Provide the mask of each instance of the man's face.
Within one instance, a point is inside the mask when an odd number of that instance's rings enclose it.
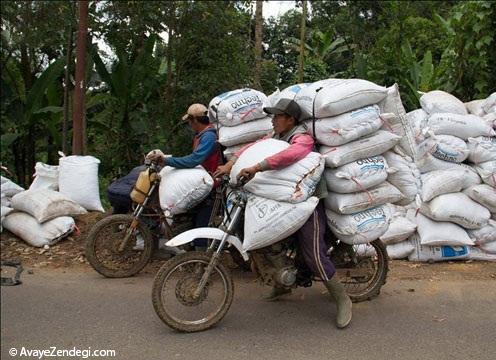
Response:
[[[188,122],[191,128],[194,132],[199,132],[200,130],[200,124],[197,120],[197,119],[193,117],[189,117],[188,120]]]
[[[274,115],[272,119],[272,123],[274,132],[279,135],[282,134],[289,132],[295,125],[296,124],[295,120],[291,117],[287,115],[283,114],[279,114],[281,115]]]

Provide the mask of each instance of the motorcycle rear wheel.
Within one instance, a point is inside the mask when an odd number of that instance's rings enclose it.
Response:
[[[97,272],[106,277],[111,278],[119,278],[130,277],[141,271],[151,259],[153,242],[152,237],[147,227],[140,223],[129,240],[126,247],[122,252],[117,249],[133,220],[133,216],[124,214],[118,214],[112,215],[99,221],[91,230],[87,237],[86,250],[86,257],[90,264]],[[142,248],[140,243],[142,238]]]
[[[152,294],[152,300],[155,311],[161,320],[171,328],[183,332],[196,332],[205,330],[215,325],[225,316],[230,307],[233,300],[234,288],[232,277],[230,273],[220,261],[213,269],[207,283],[197,299],[193,295],[202,276],[211,259],[211,254],[203,252],[189,252],[174,257],[163,265],[156,275],[153,283]]]
[[[349,271],[344,271],[338,267],[338,275],[341,282],[345,288],[349,296],[353,302],[360,302],[372,299],[380,294],[381,287],[385,284],[388,270],[388,257],[385,245],[378,239],[368,244],[354,245],[350,249],[356,256],[357,263],[352,265],[352,269],[359,269],[364,271],[364,276],[355,276]]]

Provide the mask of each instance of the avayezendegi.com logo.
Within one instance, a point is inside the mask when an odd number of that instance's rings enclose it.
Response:
[[[81,349],[74,347],[71,349],[60,349],[54,346],[47,349],[29,349],[25,347],[17,348],[11,348],[9,351],[9,355],[12,357],[23,358],[35,358],[39,359],[55,357],[88,359],[89,358],[99,357],[103,358],[114,357],[116,356],[116,350],[100,349],[92,349],[89,347],[85,349]]]

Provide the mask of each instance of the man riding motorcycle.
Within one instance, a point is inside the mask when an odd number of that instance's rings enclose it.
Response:
[[[336,302],[337,310],[336,323],[338,328],[344,328],[350,323],[352,316],[352,303],[344,288],[335,275],[335,267],[326,254],[327,248],[324,240],[325,226],[325,215],[322,202],[320,202],[306,223],[297,231],[296,236],[305,262],[314,275],[322,279],[329,293]],[[242,169],[237,177],[244,177],[251,179],[257,172],[284,168],[293,164],[307,156],[314,148],[314,139],[308,132],[305,126],[299,123],[301,111],[299,106],[295,101],[287,99],[280,99],[274,107],[269,107],[262,109],[268,114],[272,115],[273,132],[264,138],[272,138],[288,142],[290,146],[286,149],[268,157],[254,166]],[[240,155],[253,144],[248,144],[237,152],[233,158],[223,166],[219,166],[213,176],[218,177],[230,173],[232,167]],[[269,301],[276,300],[282,296],[289,294],[292,290],[279,287],[274,287],[265,299]],[[321,199],[325,198],[327,194],[325,182],[321,181],[313,195]]]
[[[188,109],[186,114],[182,118],[182,122],[187,122],[195,133],[193,140],[193,152],[187,156],[179,157],[166,157],[161,150],[157,150],[151,151],[146,157],[153,161],[157,161],[161,166],[169,166],[180,169],[186,169],[195,167],[201,165],[211,174],[216,170],[220,163],[221,159],[217,141],[217,133],[215,127],[210,123],[207,109],[204,105],[196,103],[191,105]],[[193,221],[195,228],[208,226],[213,207],[215,189],[213,190],[207,198],[194,209],[194,216]],[[194,246],[202,248],[207,246],[206,239],[197,239]]]

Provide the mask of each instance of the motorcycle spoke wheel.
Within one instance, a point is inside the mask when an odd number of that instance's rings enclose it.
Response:
[[[202,277],[210,261],[210,256],[203,252],[190,252],[175,257],[164,264],[155,277],[152,293],[153,306],[157,314],[164,323],[174,329],[185,332],[193,332],[205,330],[213,326],[225,316],[233,300],[233,283],[231,275],[225,267],[220,263],[215,266],[205,286],[199,294],[199,296],[195,296],[195,292]]]
[[[113,215],[104,219],[97,223],[88,236],[86,251],[87,259],[95,270],[106,277],[116,278],[133,276],[141,270],[150,260],[152,249],[152,243],[151,236],[145,227],[140,224],[132,234],[123,251],[119,251],[119,246],[126,235],[127,231],[134,217],[127,215]]]
[[[353,302],[359,302],[367,300],[379,295],[381,287],[385,284],[388,270],[388,256],[384,245],[380,240],[376,240],[368,244],[353,245],[348,251],[351,259],[345,267],[352,270],[343,269],[343,271],[338,270],[339,277],[348,294]],[[358,273],[353,273],[354,269],[358,270]]]

